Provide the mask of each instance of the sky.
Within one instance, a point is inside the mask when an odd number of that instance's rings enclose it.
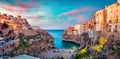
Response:
[[[26,18],[29,23],[33,26],[39,26],[43,29],[64,29],[68,27],[69,26],[77,24],[83,24],[88,21],[92,19],[94,15],[95,12],[99,10],[104,8],[104,7],[112,4],[117,2],[117,0],[0,0],[0,12],[2,13],[6,13],[6,14],[15,16],[19,15],[23,17],[24,18]]]

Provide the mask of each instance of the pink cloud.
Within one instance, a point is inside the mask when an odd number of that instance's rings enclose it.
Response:
[[[24,9],[16,6],[8,5],[10,4],[4,4],[6,5],[2,5],[1,8],[6,11],[12,13],[16,14],[20,14],[23,13]]]
[[[82,12],[85,12],[95,10],[94,8],[90,7],[84,7],[86,8],[72,10],[73,11],[66,12],[59,15],[60,16],[73,15],[78,14]]]
[[[30,17],[35,20],[32,21],[37,22],[39,23],[39,21],[41,18],[41,16],[40,15],[37,15]]]
[[[88,21],[89,20],[87,16],[85,15],[80,15],[78,16],[76,21],[79,23],[83,23],[82,24]]]
[[[28,10],[28,9],[33,7],[35,3],[35,0],[29,0],[29,2],[27,4],[22,2],[20,1],[22,0],[16,0],[16,3],[14,5],[10,4],[4,4],[0,6],[3,10],[7,11],[7,12],[15,14],[20,15],[27,12],[25,11]]]
[[[16,2],[16,6],[18,6],[25,9],[32,8],[34,6],[35,2],[35,0],[30,0],[28,4],[20,2],[22,1],[20,0]]]
[[[11,5],[3,5],[2,8],[8,11],[12,11],[11,12],[15,11],[12,7]]]

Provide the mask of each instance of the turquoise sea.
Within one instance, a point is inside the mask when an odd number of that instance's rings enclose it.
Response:
[[[52,35],[54,38],[54,47],[57,49],[76,49],[80,46],[79,45],[71,42],[66,42],[62,41],[62,35],[64,31],[65,30],[48,30],[48,33]]]

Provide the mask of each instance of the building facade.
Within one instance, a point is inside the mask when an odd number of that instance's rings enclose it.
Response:
[[[75,34],[79,34],[79,35],[83,33],[83,25],[81,24],[76,24],[78,25],[74,25],[74,31],[78,33]]]
[[[14,17],[11,15],[4,14],[0,14],[0,23],[6,23],[11,24],[9,25],[13,27],[13,28],[17,27],[15,28],[24,29],[28,29],[28,28],[30,25],[25,18],[21,18],[21,16]],[[21,27],[20,28],[20,26],[21,26]]]
[[[19,44],[19,40],[16,36],[11,26],[10,26],[6,24],[0,23],[0,56],[5,55],[3,54],[7,54],[8,55],[10,51],[13,51],[11,50],[15,49],[15,47],[19,46],[20,42]]]
[[[120,1],[118,0],[118,2],[109,6],[108,5],[105,9],[107,12],[107,17],[106,15],[107,19],[106,17],[107,24],[107,28],[109,29],[106,29],[110,32],[116,32],[120,31],[120,23],[119,25],[120,21]]]

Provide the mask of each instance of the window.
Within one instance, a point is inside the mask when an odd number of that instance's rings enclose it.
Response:
[[[1,28],[4,29],[8,28],[8,25],[6,24],[2,24]]]
[[[1,34],[3,34],[1,30],[0,33]]]
[[[111,27],[111,25],[108,26]]]
[[[7,33],[12,34],[13,30],[11,30]]]
[[[117,24],[115,27],[117,28]]]
[[[111,19],[110,21],[109,19],[109,23],[112,23]]]

